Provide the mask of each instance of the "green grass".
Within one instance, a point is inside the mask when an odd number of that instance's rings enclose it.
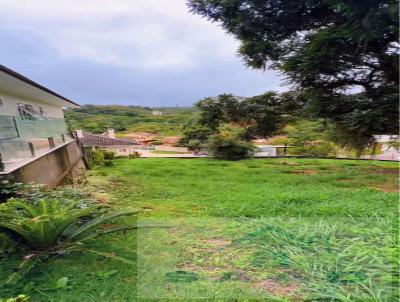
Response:
[[[90,172],[89,183],[84,189],[90,191],[101,200],[120,208],[135,207],[142,211],[139,220],[162,226],[110,236],[94,243],[96,247],[136,261],[135,268],[99,256],[85,255],[64,255],[56,259],[50,259],[37,267],[29,274],[25,283],[14,288],[1,290],[0,298],[21,293],[29,294],[33,301],[166,301],[178,299],[184,301],[397,301],[395,294],[398,267],[396,230],[397,226],[398,180],[398,164],[365,161],[292,159],[265,159],[231,162],[206,159],[154,159],[116,160],[113,167],[99,168]],[[14,268],[21,253],[0,259],[0,282]],[[69,279],[66,287],[57,288],[57,281],[65,276]]]

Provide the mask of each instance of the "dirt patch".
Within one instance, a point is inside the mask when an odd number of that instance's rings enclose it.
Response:
[[[301,164],[296,162],[286,161],[280,161],[276,164],[280,165],[295,166],[300,166]]]
[[[313,175],[318,173],[320,171],[314,170],[291,170],[293,171],[289,171],[289,173],[294,174],[302,174]]]
[[[387,184],[372,185],[369,187],[374,188],[380,191],[387,192],[399,192],[399,186],[398,186],[394,184],[389,183]]]
[[[367,172],[368,173],[378,174],[389,175],[399,175],[399,170],[397,169],[373,169]]]
[[[173,228],[169,228],[168,232],[169,230],[169,234],[170,233],[174,235],[181,235],[183,231],[181,228],[177,227],[171,227]]]
[[[210,239],[202,240],[202,242],[206,243],[206,244],[216,248],[220,248],[225,247],[231,244],[231,241],[223,238],[214,238]]]
[[[285,297],[290,296],[294,296],[299,289],[300,285],[295,283],[285,284],[287,283],[282,283],[275,279],[266,279],[264,280],[256,283],[255,286],[256,288],[277,296],[283,296]]]

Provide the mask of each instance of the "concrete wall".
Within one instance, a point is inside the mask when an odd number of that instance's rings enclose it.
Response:
[[[43,108],[46,117],[55,118],[64,118],[64,116],[62,108],[43,103],[37,101],[29,100],[5,94],[0,92],[0,99],[2,99],[4,106],[0,108],[0,115],[15,116],[19,116],[17,107],[17,103],[21,103],[33,105],[35,111],[39,112],[39,106]]]
[[[75,141],[74,141],[43,156],[7,175],[6,178],[13,182],[18,182],[25,183],[34,182],[40,184],[44,184],[53,187],[63,183],[68,177],[79,177],[83,175],[85,171],[85,166],[82,158],[82,154],[80,149]]]

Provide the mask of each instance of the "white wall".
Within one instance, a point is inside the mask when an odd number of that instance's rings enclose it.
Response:
[[[33,105],[35,111],[39,112],[39,105],[43,108],[46,117],[55,118],[64,118],[64,116],[62,108],[53,106],[36,101],[24,99],[23,98],[11,96],[0,92],[0,99],[2,99],[5,107],[0,107],[0,115],[19,116],[17,108],[17,103],[21,103]]]

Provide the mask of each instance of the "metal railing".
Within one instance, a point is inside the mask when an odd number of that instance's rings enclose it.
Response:
[[[72,138],[69,134],[66,125],[65,120],[61,118],[33,119],[25,119],[14,116],[0,116],[0,171],[6,171],[14,167],[24,161],[41,155],[62,144],[72,140]]]

